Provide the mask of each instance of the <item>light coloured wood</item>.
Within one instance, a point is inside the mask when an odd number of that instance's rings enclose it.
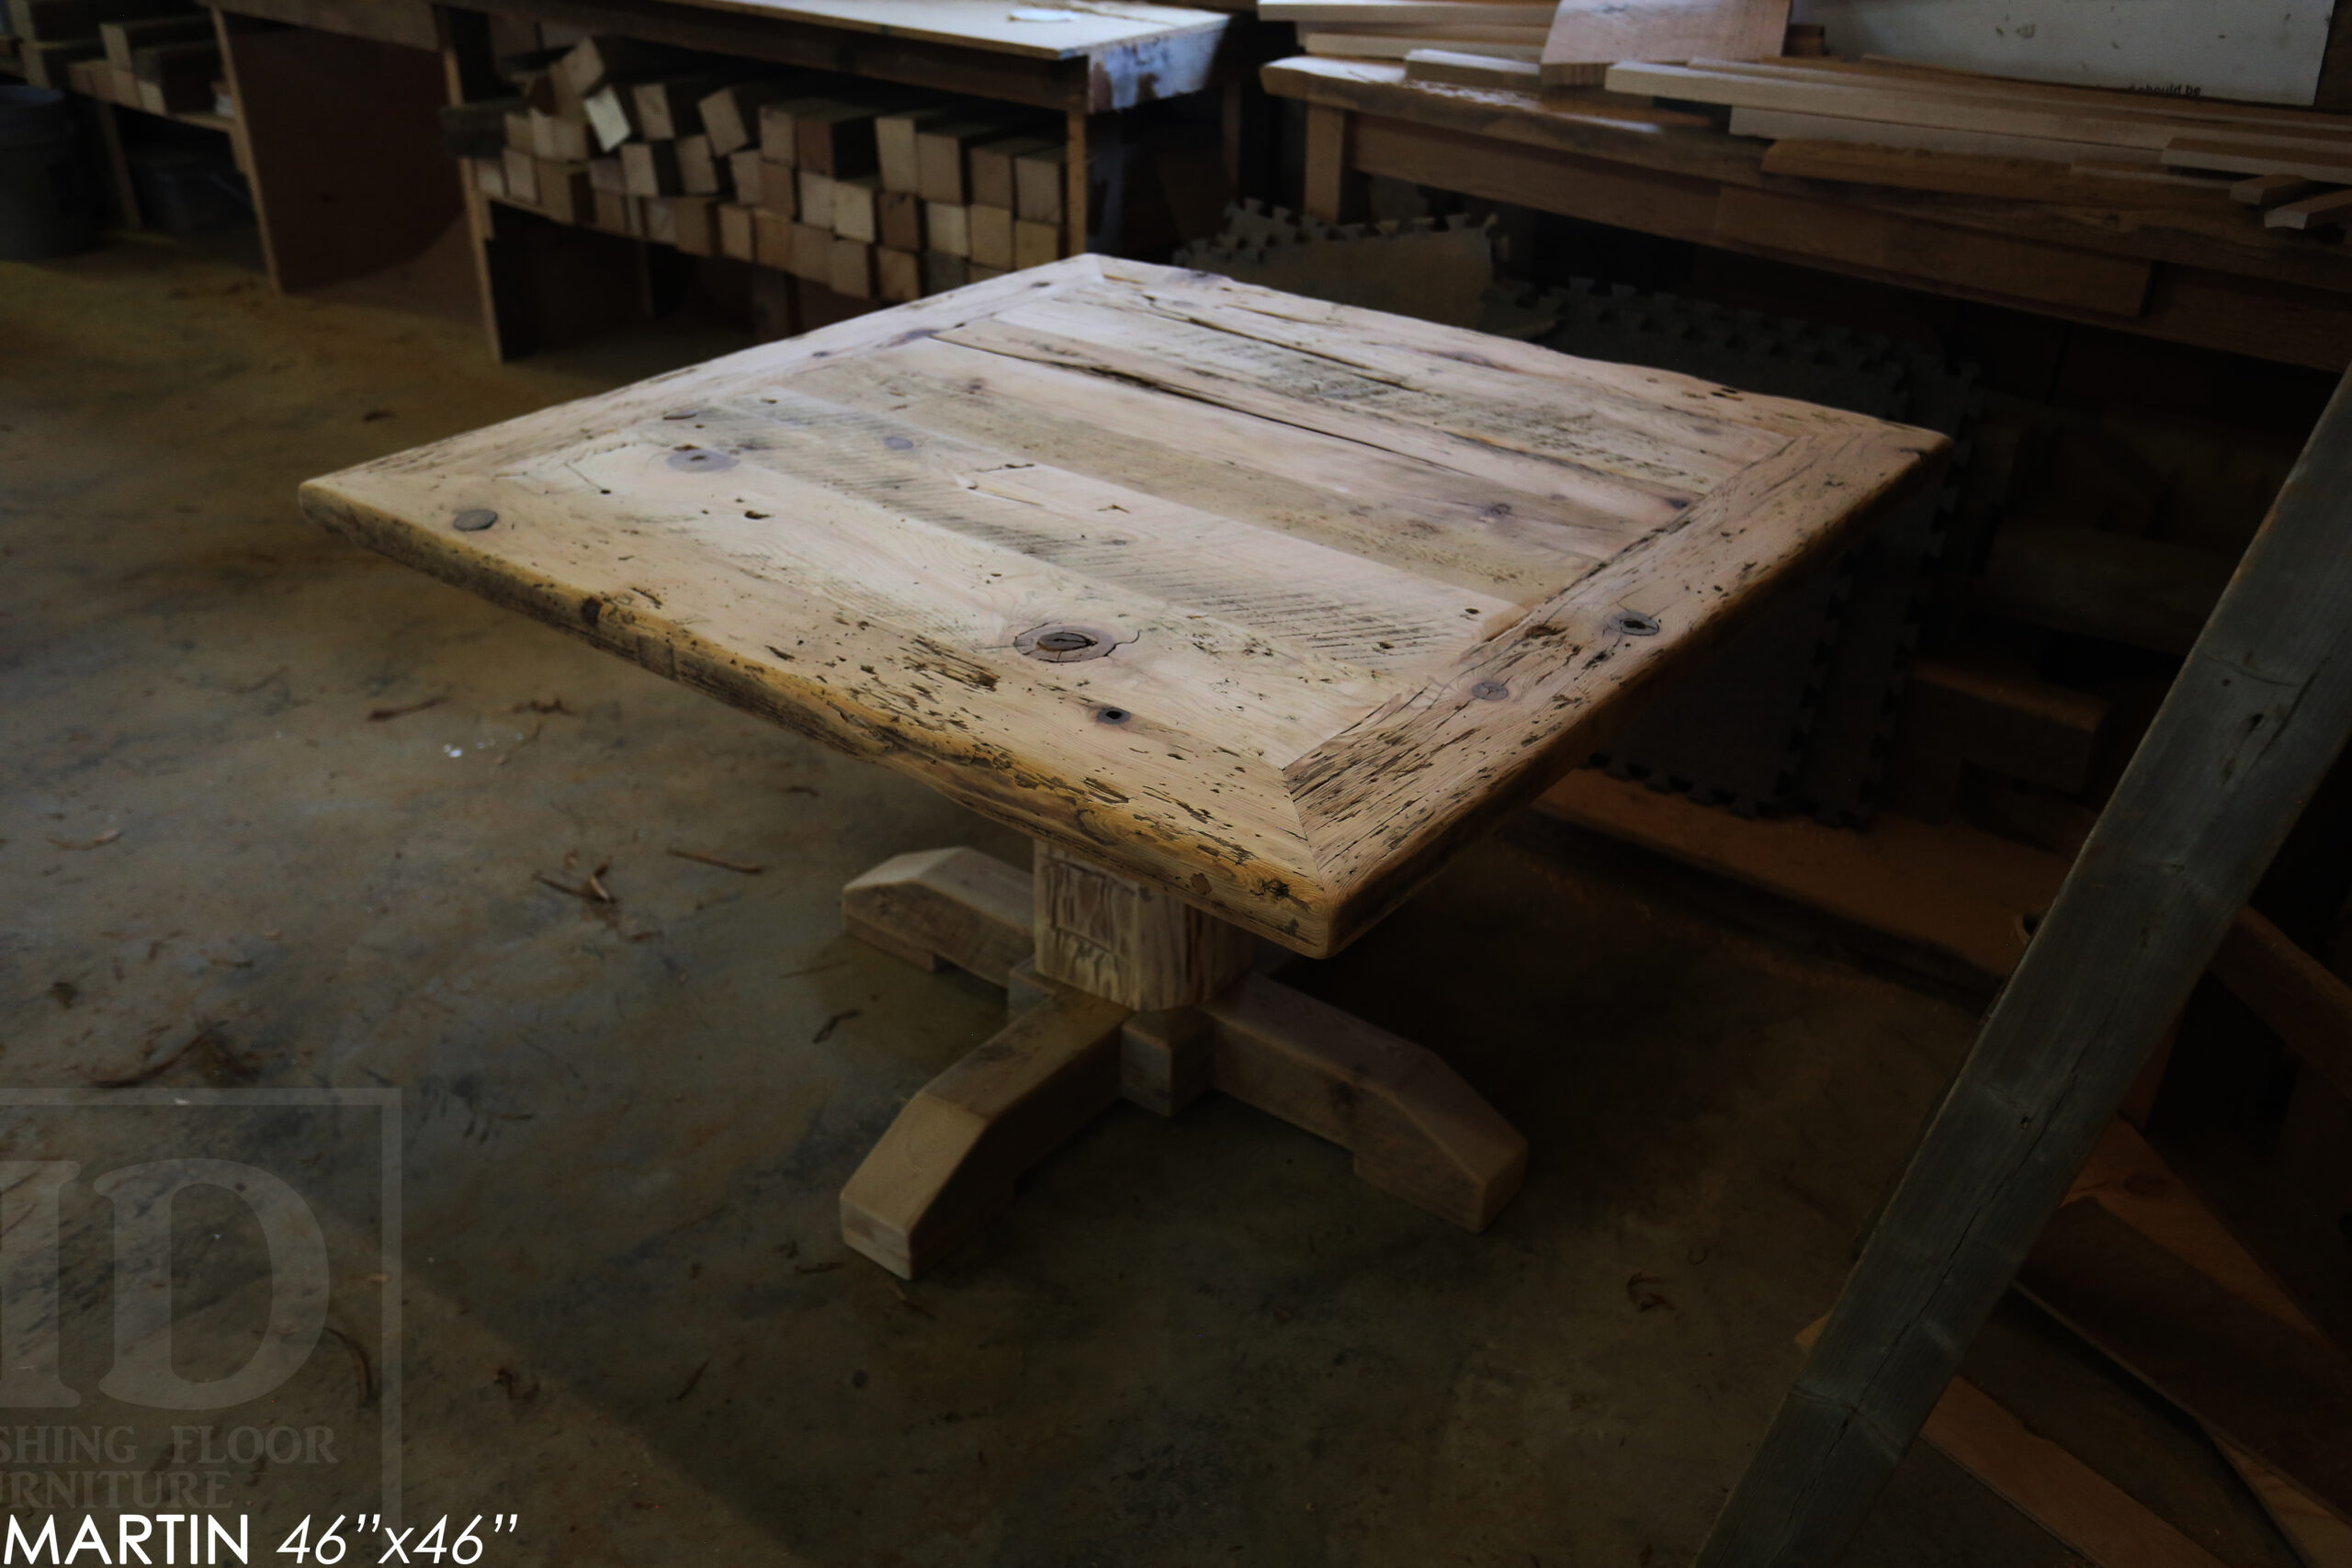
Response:
[[[920,255],[915,250],[877,245],[875,250],[875,266],[878,296],[886,301],[905,302],[919,299],[922,293]]]
[[[871,175],[831,180],[831,228],[842,238],[871,243],[878,239],[876,199],[879,193],[878,178]]]
[[[1256,12],[1262,20],[1293,23],[1304,27],[1317,25],[1416,24],[1442,26],[1488,24],[1549,26],[1555,0],[1260,0]]]
[[[1403,61],[1413,51],[1440,44],[1454,53],[1532,63],[1540,61],[1544,46],[1537,42],[1482,40],[1453,33],[1441,38],[1419,34],[1341,32],[1327,30],[1303,34],[1300,44],[1308,55],[1365,60]]]
[[[1410,51],[1405,57],[1406,76],[1410,81],[1497,88],[1503,90],[1534,92],[1542,85],[1541,63],[1463,53],[1456,51],[1422,48]]]
[[[1581,760],[1619,701],[1925,473],[1942,439],[1852,415],[1140,264],[1084,256],[835,326],[311,482],[303,505],[324,525],[851,752],[897,766],[989,816],[1096,858],[1303,953],[1335,951],[1435,872],[1465,840]],[[1067,624],[1101,629],[1107,656],[1052,663],[1016,647],[1023,635]],[[472,507],[499,513],[492,529],[460,534],[449,520]],[[682,446],[725,454],[710,471],[672,464]]]
[[[1059,224],[1064,219],[1069,175],[1068,143],[1057,143],[1017,155],[1013,161],[1016,218],[1027,221]]]
[[[1733,135],[1818,142],[1831,141],[1894,149],[2030,160],[2068,164],[2084,160],[2137,160],[2160,168],[2160,149],[2117,148],[2098,141],[2021,135],[1997,131],[1964,130],[1777,109],[1734,107],[1727,126]]]
[[[2352,220],[2352,190],[2338,189],[2307,197],[2275,207],[2264,213],[2264,223],[2267,228],[2294,231],[2308,231],[2338,227]]]
[[[2061,1446],[2041,1435],[1973,1383],[1956,1377],[1942,1393],[1922,1428],[1920,1436],[1997,1495],[2098,1568],[2225,1568],[2222,1562]],[[1816,1321],[1799,1336],[1799,1343],[1810,1349],[1824,1325]]]
[[[1804,82],[1881,87],[1905,93],[2052,110],[2073,109],[2093,115],[2122,115],[2211,128],[2217,132],[2252,129],[2297,136],[2340,137],[2352,131],[2352,118],[2281,107],[2203,101],[2187,96],[2019,81],[1896,62],[1830,59],[1734,61],[1710,59],[1690,62],[1707,71]]]
[[[2256,175],[2286,175],[2337,186],[2352,184],[2352,145],[2335,147],[2283,147],[2233,135],[2228,137],[2189,136],[2173,139],[2161,152],[2161,161],[2169,167]]]
[[[1010,209],[975,204],[967,209],[971,260],[976,263],[1002,270],[1012,268],[1015,259],[1014,232],[1015,217]]]
[[[1173,1116],[1210,1088],[1210,1025],[1206,1015],[1195,1007],[1132,1013],[1121,1027],[1119,1078],[1121,1097],[1161,1116]],[[1061,987],[1039,975],[1033,961],[1015,966],[1007,981],[1008,1017],[1036,1005]]]
[[[1036,222],[1017,219],[1013,225],[1013,265],[1018,268],[1031,268],[1049,264],[1061,256],[1063,227],[1059,222]]]
[[[1970,196],[2099,207],[2181,207],[2216,210],[2225,199],[2225,186],[2211,181],[2132,181],[2082,171],[2074,164],[1837,141],[1779,140],[1762,154],[1764,174]]]
[[[2133,1128],[2120,1121],[2110,1126],[2068,1194],[2068,1202],[2086,1196],[2266,1314],[2318,1341],[2324,1337],[2291,1298]],[[2311,1568],[2352,1568],[2352,1528],[2254,1457],[2210,1430],[2223,1456],[2240,1474]],[[2250,910],[2244,912],[2222,953],[2245,931]]]
[[[2310,104],[2328,38],[2329,6],[2279,6],[2266,0],[2136,0],[2129,6],[2061,3],[2021,6],[2015,0],[1935,0],[1923,4],[1889,0],[1807,0],[1806,16],[1827,28],[1830,45],[1840,53],[1930,60],[2003,75],[2144,89],[2211,98]]]
[[[1003,1030],[931,1082],[905,1106],[842,1191],[842,1238],[849,1247],[903,1279],[913,1279],[964,1241],[1011,1201],[1015,1179],[1111,1104],[1119,1094],[1119,1029],[1129,1010],[1097,997],[1056,987],[1042,1001],[1017,1013]]]
[[[1349,141],[1351,117],[1346,109],[1315,102],[1306,106],[1302,210],[1309,217],[1327,223],[1343,221],[1349,175]]]
[[[2269,920],[2250,908],[2243,910],[2213,959],[2212,970],[2276,1032],[2310,1069],[2320,1074],[2341,1094],[2352,1100],[2352,986],[2302,949]]]
[[[1561,0],[1542,58],[1547,82],[1580,82],[1589,67],[1629,61],[1687,61],[1699,58],[1743,59],[1780,54],[1791,8],[1789,0],[1647,0],[1636,6],[1621,0]]]
[[[1035,965],[1042,975],[1140,1010],[1158,1010],[1203,1003],[1226,989],[1250,967],[1255,948],[1248,932],[1183,903],[1165,891],[1041,840],[1035,847],[1034,866]]]
[[[1716,208],[1716,233],[1738,245],[1847,263],[1877,271],[1962,283],[1985,293],[2126,318],[2140,315],[2147,300],[2153,265],[2145,260],[1923,223],[1847,205],[1728,187],[1720,194]]]
[[[969,258],[970,252],[969,208],[964,204],[926,201],[924,205],[926,235],[929,248],[956,258]]]
[[[913,953],[948,963],[993,984],[1005,985],[1013,967],[1029,961],[1035,947],[1031,874],[967,847],[904,853],[882,863],[843,886],[842,908],[854,933],[868,941],[877,932],[889,940],[879,944],[930,969],[937,964],[910,957]]]
[[[1118,0],[1091,0],[1079,7],[1007,6],[996,0],[690,0],[693,5],[760,17],[1044,60],[1064,60],[1159,45],[1189,36],[1219,36],[1228,23],[1227,17],[1207,11]]]
[[[1806,71],[1795,73],[1707,64],[1687,66],[1629,61],[1611,67],[1606,81],[1611,90],[1742,108],[1772,109],[1863,120],[2161,151],[2181,138],[2222,140],[2267,148],[2322,152],[2344,146],[2346,133],[2331,129],[2283,130],[2253,124],[2232,125],[2224,135],[2119,94],[2111,104],[2081,107],[1971,94],[1923,90],[1907,82]]]
[[[1921,1432],[1928,1441],[2098,1568],[2223,1568],[2216,1558],[2056,1443],[2033,1432],[2016,1416],[1966,1380],[1953,1380]]]
[[[2324,188],[2314,182],[2295,175],[2267,175],[2253,176],[2234,182],[2230,187],[2230,195],[2233,201],[2262,210],[2314,194]]]
[[[1464,1228],[1480,1232],[1493,1220],[1523,1181],[1527,1142],[1435,1054],[1267,978],[1248,976],[1203,1008],[1213,1027],[1212,1085],[1227,1094],[1351,1150],[1356,1174],[1372,1185]]]

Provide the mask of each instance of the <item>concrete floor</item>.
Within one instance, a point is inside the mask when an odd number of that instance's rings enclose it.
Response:
[[[0,675],[9,740],[0,762],[0,1080],[10,1086],[394,1086],[403,1093],[404,1271],[376,1260],[369,1122],[362,1112],[247,1116],[204,1134],[213,1153],[293,1167],[330,1235],[335,1330],[264,1414],[338,1432],[337,1462],[236,1466],[225,1498],[273,1545],[297,1517],[376,1508],[381,1292],[401,1292],[406,1518],[519,1512],[488,1562],[928,1564],[1662,1564],[1688,1561],[1800,1361],[1792,1337],[1830,1303],[1857,1239],[1972,1033],[1966,1011],[1724,926],[1623,872],[1506,838],[1479,849],[1351,953],[1293,978],[1446,1055],[1529,1134],[1529,1183],[1488,1235],[1466,1236],[1353,1180],[1340,1151],[1216,1096],[1170,1122],[1121,1106],[1035,1173],[1016,1207],[946,1269],[906,1288],[840,1247],[835,1194],[906,1095],[997,1025],[1000,995],[963,976],[919,976],[840,934],[838,885],[891,852],[964,840],[1014,857],[1022,846],[910,783],[844,760],[308,528],[292,503],[300,479],[699,357],[722,344],[656,337],[498,368],[465,323],[271,294],[250,269],[162,241],[122,241],[70,263],[0,267]],[[2004,1568],[2076,1560],[1937,1454],[1910,1458],[1848,1561]],[[223,1375],[254,1350],[266,1292],[256,1233],[233,1203],[187,1202],[178,1277],[197,1312],[175,1353],[190,1376]],[[91,1390],[107,1365],[105,1209],[78,1193],[67,1202],[66,1382]],[[0,1111],[0,1154],[119,1163],[168,1135],[135,1116]],[[132,1425],[144,1465],[177,1416],[92,1395],[40,1419]],[[606,862],[612,907],[555,891]],[[670,856],[675,847],[761,864],[756,877]]]

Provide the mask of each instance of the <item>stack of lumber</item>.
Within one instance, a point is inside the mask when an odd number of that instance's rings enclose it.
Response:
[[[1547,87],[1600,85],[1611,64],[1631,61],[1681,62],[1700,59],[1751,60],[1781,54],[1787,46],[1791,0],[1645,0],[1636,6],[1621,0],[1561,0],[1541,57],[1541,77]],[[1814,36],[1809,29],[1797,47],[1811,49]]]
[[[1068,152],[1058,119],[1012,105],[953,98],[831,73],[792,73],[609,38],[590,38],[565,51],[507,62],[514,98],[467,105],[444,118],[450,150],[469,158],[473,184],[484,195],[564,221],[782,271],[853,299],[900,302],[1066,254]]]
[[[1390,61],[1419,61],[1430,80],[1533,89],[1539,83],[1540,63],[1555,15],[1555,0],[1260,0],[1259,14],[1263,19],[1295,23],[1308,54]]]
[[[2252,209],[2270,230],[2336,231],[2352,219],[2352,118],[2292,108],[2224,103],[2000,79],[1894,62],[1695,60],[1685,65],[1624,62],[1610,67],[1605,83],[1611,91],[1729,110],[1729,131],[1774,141],[1762,164],[1767,173],[1963,195],[2129,209],[2179,206],[2222,208],[2232,198]]]
[[[210,12],[166,0],[7,0],[7,25],[17,40],[22,72],[30,85],[81,91],[126,107],[160,114],[209,114],[215,109],[216,84],[222,71]]]

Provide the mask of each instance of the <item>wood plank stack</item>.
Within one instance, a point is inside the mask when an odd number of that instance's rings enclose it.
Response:
[[[1769,173],[1962,195],[2131,209],[2183,206],[2225,211],[2233,198],[2274,230],[2340,231],[2352,215],[2352,119],[2294,108],[2222,103],[2008,80],[1897,63],[1785,59],[1752,62],[1702,59],[1682,65],[1623,62],[1609,69],[1605,85],[1613,91],[1729,110],[1729,131],[1774,141],[1762,166]]]
[[[222,71],[210,13],[173,0],[7,0],[6,22],[17,41],[21,68],[28,84],[82,92],[124,107],[157,114],[209,116],[215,109],[215,85]]]
[[[646,46],[626,39],[591,38],[567,51],[509,62],[516,98],[466,106],[444,118],[451,152],[466,156],[477,190],[562,221],[783,271],[851,299],[899,302],[1067,254],[1068,153],[1058,118],[1012,105],[952,97],[832,73],[793,72]]]
[[[1457,73],[1456,77],[1432,76],[1433,80],[1470,79],[1470,85],[1533,86],[1553,19],[1555,0],[1259,0],[1261,18],[1295,23],[1306,53],[1353,58],[1401,61],[1419,51],[1451,56],[1433,67]]]

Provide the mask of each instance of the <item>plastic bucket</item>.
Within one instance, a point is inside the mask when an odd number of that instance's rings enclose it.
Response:
[[[0,85],[0,259],[28,260],[65,255],[91,248],[97,236],[96,195],[65,93],[22,85]]]

